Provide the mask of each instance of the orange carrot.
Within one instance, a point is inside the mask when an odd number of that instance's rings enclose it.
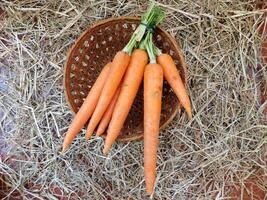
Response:
[[[146,66],[144,74],[144,170],[146,186],[147,193],[150,194],[153,192],[156,176],[157,149],[158,145],[158,139],[160,123],[161,104],[162,100],[163,76],[163,72],[162,68],[159,64],[151,63]]]
[[[192,119],[192,112],[190,100],[185,87],[183,83],[180,75],[178,70],[177,69],[174,61],[170,55],[166,54],[160,54],[157,58],[157,62],[162,66],[165,79],[166,79],[172,88],[174,92],[178,98],[181,104],[185,109],[190,119]]]
[[[112,62],[110,73],[107,79],[103,88],[98,102],[94,112],[91,118],[87,128],[86,137],[87,141],[90,138],[93,132],[100,121],[103,115],[111,101],[120,83],[128,65],[130,60],[130,55],[124,51],[119,51],[115,56]]]
[[[100,74],[83,103],[81,107],[75,116],[68,130],[63,143],[63,151],[65,151],[69,146],[72,142],[73,140],[91,116],[96,106],[103,87],[109,73],[111,65],[111,63],[108,63],[102,70]]]
[[[139,49],[135,49],[132,54],[131,59],[124,78],[122,84],[122,88],[115,106],[110,123],[108,128],[107,135],[104,148],[103,153],[106,154],[113,144],[118,136],[130,110],[133,103],[139,87],[142,81],[144,69],[148,61],[148,56],[145,50]]]
[[[121,88],[120,85],[116,92],[110,104],[104,114],[99,124],[97,129],[96,134],[98,136],[102,135],[106,129],[109,123],[112,116],[112,114],[114,110],[115,105],[117,101],[118,97],[120,93]]]

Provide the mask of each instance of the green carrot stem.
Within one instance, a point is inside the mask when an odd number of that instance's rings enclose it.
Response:
[[[160,7],[156,6],[153,3],[149,8],[147,12],[141,17],[141,23],[134,32],[130,40],[127,45],[122,50],[130,55],[131,55],[133,49],[142,39],[147,29],[154,29],[158,23],[159,24],[164,18],[164,14]]]
[[[142,40],[141,41],[139,44],[139,48],[145,50],[146,50],[146,46],[148,42],[149,37],[148,35],[148,33],[145,38]]]
[[[148,32],[147,35],[148,38],[146,44],[146,49],[148,53],[150,61],[150,63],[156,63],[156,55],[155,55],[153,46],[152,33],[150,32]]]
[[[160,50],[153,42],[153,50],[156,56],[158,56],[162,54],[161,48]]]

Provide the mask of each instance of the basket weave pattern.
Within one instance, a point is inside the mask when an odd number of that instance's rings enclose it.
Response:
[[[110,62],[118,51],[122,50],[129,40],[132,34],[141,21],[137,18],[133,17],[122,17],[102,21],[85,31],[81,37],[76,42],[71,49],[68,55],[64,73],[64,85],[68,103],[73,112],[77,112],[102,69],[106,63]],[[118,140],[124,141],[128,141],[140,139],[143,137],[143,84],[141,84],[136,98],[119,137]],[[174,59],[181,74],[182,78],[185,84],[186,69],[182,55],[176,41],[167,33],[160,28],[156,28],[154,36],[154,43],[165,53],[169,53]],[[179,109],[179,104],[177,98],[168,85],[164,80],[164,85],[162,105],[161,124],[161,128],[169,123],[176,114]]]

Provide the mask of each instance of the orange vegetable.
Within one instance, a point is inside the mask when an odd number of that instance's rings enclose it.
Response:
[[[145,69],[144,76],[144,170],[146,186],[147,193],[150,194],[153,192],[156,176],[156,167],[157,155],[158,139],[160,123],[161,106],[162,100],[163,76],[163,72],[162,67],[158,64],[154,63],[152,64],[148,64]]]
[[[118,136],[130,110],[133,103],[139,87],[142,81],[145,66],[148,62],[148,56],[145,50],[139,49],[135,49],[132,54],[129,66],[128,67],[124,79],[123,79],[121,91],[114,109],[110,123],[108,128],[107,135],[104,148],[103,153],[106,154],[113,144]]]
[[[166,79],[172,88],[174,92],[178,98],[181,104],[185,109],[189,118],[192,119],[192,112],[190,100],[185,87],[183,83],[180,75],[178,70],[177,69],[174,61],[170,55],[166,54],[160,54],[157,58],[157,62],[162,66],[165,79]]]
[[[99,124],[97,129],[96,134],[98,136],[102,135],[106,129],[106,128],[108,125],[112,116],[112,114],[114,110],[115,105],[117,101],[118,97],[120,93],[121,87],[119,87],[116,92],[110,104],[104,114]]]
[[[100,121],[103,115],[111,101],[120,83],[128,65],[130,60],[130,55],[127,53],[123,51],[119,51],[115,56],[112,63],[109,76],[108,77],[102,90],[98,103],[88,125],[86,135],[86,139],[89,139],[93,133],[93,132]]]
[[[70,145],[79,132],[83,127],[87,121],[91,116],[93,113],[96,106],[101,93],[101,92],[110,70],[111,63],[108,63],[102,70],[100,74],[83,103],[81,107],[75,116],[68,130],[63,143],[63,151],[65,151]]]

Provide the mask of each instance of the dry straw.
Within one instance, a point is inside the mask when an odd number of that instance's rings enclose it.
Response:
[[[98,19],[118,16],[139,15],[146,9],[147,1],[74,1],[70,0],[50,1],[5,1],[0,2],[0,6],[5,12],[5,18],[0,24],[0,120],[1,154],[4,150],[9,156],[0,160],[0,173],[5,175],[5,181],[10,187],[6,195],[7,200],[11,195],[12,191],[17,190],[27,199],[30,195],[52,199],[51,187],[58,186],[66,195],[85,194],[84,199],[128,199],[144,199],[145,191],[143,168],[143,142],[117,143],[107,158],[102,155],[103,140],[96,137],[86,143],[82,134],[75,142],[71,149],[65,154],[60,154],[63,137],[72,118],[72,114],[66,103],[62,83],[63,67],[68,49],[84,30]],[[210,199],[216,197],[228,197],[229,193],[224,186],[236,182],[241,183],[259,169],[266,174],[267,124],[263,112],[267,105],[259,100],[263,86],[266,82],[266,68],[259,57],[259,46],[264,37],[258,35],[258,25],[264,22],[264,9],[256,10],[254,1],[208,1],[159,1],[166,13],[166,19],[162,26],[181,43],[189,69],[189,85],[193,108],[195,113],[193,120],[189,122],[185,114],[179,116],[161,133],[158,157],[158,173],[157,186],[154,195],[157,199]],[[267,192],[265,180],[257,179],[256,184]],[[35,183],[35,188],[29,186]]]

